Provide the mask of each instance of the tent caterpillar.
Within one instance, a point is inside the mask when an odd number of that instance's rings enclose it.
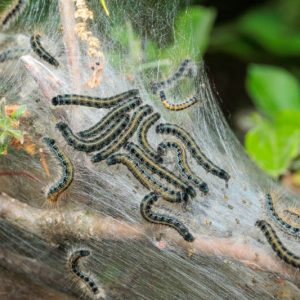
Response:
[[[268,242],[271,246],[274,251],[278,256],[278,257],[284,261],[288,264],[292,265],[297,268],[300,269],[300,257],[297,256],[288,250],[282,243],[274,230],[270,224],[263,220],[257,220],[255,224],[255,225],[259,227],[265,236]]]
[[[300,228],[298,227],[294,227],[289,224],[282,219],[277,213],[274,207],[273,199],[272,198],[271,194],[267,193],[265,197],[266,197],[266,207],[267,211],[272,219],[277,223],[275,224],[279,224],[281,228],[282,228],[288,233],[292,235],[300,236]]]
[[[195,64],[192,60],[188,59],[185,59],[180,65],[178,69],[176,70],[174,74],[167,79],[163,81],[158,82],[154,82],[151,87],[153,93],[155,94],[159,91],[165,89],[170,88],[173,86],[180,80],[185,76],[195,77]]]
[[[156,174],[171,184],[172,184],[176,187],[181,189],[186,192],[192,197],[195,197],[196,195],[194,188],[171,172],[164,167],[158,164],[148,157],[144,151],[137,145],[131,142],[130,142],[125,145],[125,149],[143,165],[149,170],[155,174]]]
[[[9,26],[10,22],[12,22],[17,19],[18,16],[22,13],[26,6],[28,2],[27,0],[16,0],[12,2],[12,3],[4,13],[2,13],[1,20],[1,24],[3,28],[7,28]]]
[[[187,197],[186,193],[178,192],[170,189],[162,184],[152,176],[147,173],[138,163],[135,159],[128,155],[124,154],[115,154],[108,157],[106,161],[107,161],[107,165],[113,165],[121,163],[121,164],[125,165],[128,169],[143,186],[150,190],[154,191],[158,194],[162,196],[166,200],[172,202],[178,202],[187,201]]]
[[[156,151],[152,148],[148,141],[147,136],[147,134],[151,126],[160,119],[160,115],[159,113],[155,113],[151,115],[150,115],[142,124],[138,132],[138,140],[141,146],[143,146],[144,149],[148,155],[158,163],[162,163],[163,161],[161,157],[157,155]]]
[[[40,41],[41,37],[39,34],[38,34],[31,36],[30,42],[32,49],[39,57],[47,62],[52,65],[56,67],[60,66],[59,65],[59,62],[48,52],[45,50]]]
[[[55,140],[44,136],[43,141],[51,150],[52,151],[59,161],[63,171],[61,178],[53,185],[50,188],[47,194],[47,198],[50,203],[56,203],[59,196],[69,187],[73,180],[74,174],[74,167],[71,161],[68,156],[61,151],[56,144]]]
[[[166,96],[164,91],[160,91],[160,97],[161,101],[165,108],[166,108],[172,111],[180,111],[186,109],[199,102],[199,100],[196,96],[192,96],[192,97],[180,103],[172,103],[167,100]]]
[[[59,95],[55,97],[52,99],[52,103],[54,106],[61,105],[78,105],[91,107],[98,108],[110,108],[119,104],[126,101],[127,100],[132,98],[137,95],[139,91],[136,89],[132,90],[129,90],[120,94],[113,96],[105,98],[92,97],[83,95],[69,94]]]
[[[159,155],[163,155],[167,149],[172,149],[176,151],[177,165],[180,173],[197,187],[201,191],[205,194],[207,194],[209,190],[207,184],[192,171],[188,164],[187,159],[185,147],[180,143],[176,142],[163,142],[159,144],[158,149],[157,151]]]
[[[230,175],[224,170],[215,165],[211,160],[209,160],[196,143],[194,139],[183,129],[179,126],[166,123],[167,124],[160,124],[156,126],[156,132],[162,134],[171,134],[175,136],[181,140],[186,146],[199,165],[200,165],[207,171],[220,178],[225,180],[227,187]]]
[[[90,137],[101,131],[114,121],[115,119],[120,117],[120,116],[125,114],[134,109],[142,103],[142,99],[138,97],[134,97],[134,98],[125,103],[118,106],[113,109],[102,118],[101,120],[91,127],[85,130],[78,133],[79,136],[84,137]]]
[[[145,105],[141,107],[139,107],[139,108],[133,115],[125,130],[123,131],[116,142],[102,151],[94,155],[91,159],[91,161],[95,163],[105,159],[112,154],[117,151],[127,142],[129,138],[133,136],[143,118],[153,112],[153,108],[149,105]]]
[[[89,256],[91,254],[90,250],[84,249],[79,249],[81,250],[76,250],[71,253],[70,254],[67,259],[67,266],[70,272],[71,272],[77,276],[81,281],[88,289],[96,299],[102,299],[106,296],[102,288],[98,287],[94,280],[86,274],[82,272],[79,266],[79,263],[81,258]]]
[[[153,205],[158,199],[157,195],[153,192],[151,192],[151,193],[145,196],[142,201],[140,205],[140,211],[143,218],[148,221],[152,223],[165,225],[173,228],[188,242],[193,242],[194,238],[187,228],[184,224],[174,217],[163,214],[155,213],[151,211],[151,209]]]
[[[102,135],[91,140],[85,140],[76,136],[69,127],[66,123],[62,122],[57,123],[56,127],[61,133],[69,145],[75,149],[79,151],[83,151],[87,153],[92,152],[99,150],[108,145],[118,137],[119,137],[121,133],[126,127],[130,119],[128,115],[125,115],[122,119],[111,127],[105,135]]]

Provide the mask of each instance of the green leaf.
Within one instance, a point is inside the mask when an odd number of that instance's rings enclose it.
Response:
[[[259,109],[267,115],[272,116],[279,111],[288,109],[293,110],[300,111],[300,87],[298,81],[294,76],[284,69],[272,66],[251,64],[248,70],[246,84],[247,90],[258,109]]]
[[[254,40],[268,51],[278,55],[287,56],[285,55],[300,56],[300,31],[288,24],[283,17],[282,13],[270,8],[264,9],[257,9],[249,12],[240,19],[238,23],[238,27],[240,32],[246,35]]]
[[[215,9],[198,6],[196,7],[191,7],[184,11],[180,12],[175,22],[175,39],[174,46],[166,49],[165,57],[170,57],[175,58],[177,63],[184,58],[189,57],[195,59],[201,55],[203,55],[208,46],[210,33],[216,16],[216,12]]]
[[[8,145],[6,144],[0,144],[0,155],[2,155],[7,151]]]
[[[21,105],[20,107],[11,114],[11,118],[15,120],[19,118],[24,114],[26,110],[26,106],[25,105]]]
[[[288,126],[276,126],[278,125],[260,118],[256,127],[248,132],[246,135],[245,144],[246,149],[251,158],[264,170],[273,177],[277,177],[285,172],[288,168],[292,160],[296,157],[299,152],[300,140],[300,127],[296,131],[294,127]]]

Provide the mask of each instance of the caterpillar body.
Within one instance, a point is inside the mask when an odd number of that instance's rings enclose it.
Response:
[[[277,213],[274,207],[273,200],[271,194],[267,193],[265,197],[266,197],[266,207],[267,211],[272,219],[274,220],[277,225],[278,223],[280,227],[284,229],[283,230],[292,235],[299,236],[300,236],[300,228],[298,227],[294,227],[289,224],[282,219]]]
[[[63,122],[59,122],[56,126],[70,146],[79,151],[83,151],[88,153],[101,150],[104,147],[108,145],[118,137],[119,137],[121,133],[126,127],[129,121],[129,116],[125,115],[120,121],[119,123],[113,124],[112,128],[108,131],[106,135],[95,138],[91,140],[85,140],[76,136],[67,124]]]
[[[143,218],[149,222],[157,224],[160,224],[168,226],[174,228],[187,242],[191,242],[195,241],[193,236],[185,225],[177,219],[173,217],[162,214],[152,212],[151,209],[153,205],[158,199],[158,197],[156,193],[152,192],[151,193],[145,196],[140,205],[140,211]]]
[[[3,28],[7,28],[9,26],[10,22],[12,22],[17,19],[18,16],[22,13],[26,6],[28,2],[28,0],[14,0],[11,5],[10,4],[8,10],[4,12],[0,18],[1,20],[1,25]]]
[[[185,59],[180,65],[176,72],[166,80],[158,82],[154,82],[151,87],[153,93],[156,94],[158,91],[173,87],[179,80],[181,80],[184,76],[188,76],[193,77],[196,75],[195,69],[196,69],[195,63],[191,60],[189,59]]]
[[[149,170],[155,174],[156,174],[171,184],[172,184],[176,187],[181,189],[186,192],[192,197],[195,197],[196,195],[194,188],[171,172],[164,167],[158,164],[152,160],[146,154],[139,146],[131,142],[129,142],[125,145],[125,149],[143,165]]]
[[[152,125],[160,119],[160,115],[159,113],[155,113],[151,115],[142,123],[142,124],[138,132],[138,140],[140,144],[144,149],[149,156],[158,163],[162,163],[163,161],[161,157],[157,155],[156,151],[152,148],[148,141],[147,136],[149,130]]]
[[[197,162],[200,165],[207,171],[220,178],[226,181],[226,186],[231,176],[224,170],[215,165],[212,161],[209,160],[196,143],[194,139],[182,128],[176,125],[165,123],[167,124],[160,124],[156,126],[156,132],[162,134],[171,134],[180,139],[186,146],[189,150],[191,154]]]
[[[199,102],[199,100],[196,96],[192,96],[192,97],[180,103],[172,103],[167,100],[166,96],[164,91],[160,91],[160,97],[161,101],[165,108],[166,108],[172,111],[180,111],[188,108]]]
[[[14,49],[9,49],[4,51],[0,53],[0,63],[6,62],[7,61],[19,59],[21,56],[26,54],[30,51],[28,49],[22,48],[12,48]]]
[[[91,127],[85,130],[78,133],[79,136],[84,137],[90,137],[103,130],[104,129],[115,120],[126,113],[127,113],[134,109],[142,103],[142,99],[138,97],[134,97],[134,98],[114,108],[105,116],[97,123]]]
[[[61,178],[52,186],[50,188],[47,194],[47,198],[50,203],[54,203],[57,202],[58,197],[70,186],[73,180],[74,176],[74,167],[71,161],[66,154],[65,154],[60,150],[56,144],[55,140],[44,136],[43,141],[51,150],[57,158],[58,159],[63,171],[62,174]]]
[[[61,105],[77,105],[90,107],[97,108],[110,108],[117,105],[122,103],[132,98],[138,94],[140,92],[136,89],[132,90],[130,90],[120,94],[115,95],[115,96],[104,98],[92,97],[83,95],[69,94],[59,95],[55,97],[52,99],[52,103],[54,106]]]
[[[163,155],[166,151],[168,149],[172,149],[176,151],[177,165],[180,173],[191,182],[201,191],[205,194],[207,194],[209,190],[209,189],[206,183],[193,172],[190,168],[188,164],[187,159],[185,147],[181,144],[177,142],[163,142],[159,144],[157,152],[159,155]]]
[[[47,51],[45,50],[40,41],[41,37],[39,34],[38,34],[31,36],[30,42],[32,49],[40,58],[52,65],[56,67],[60,66],[59,65],[59,62]]]
[[[69,256],[67,260],[67,266],[70,271],[77,277],[82,281],[82,282],[88,289],[96,299],[103,299],[104,296],[105,298],[105,294],[102,288],[98,287],[94,280],[89,276],[81,271],[80,266],[79,268],[79,263],[82,258],[85,257],[89,256],[91,254],[90,250],[84,249],[79,249],[81,250],[76,250],[72,252]]]
[[[259,227],[265,236],[268,242],[271,246],[272,248],[279,258],[286,262],[286,263],[291,265],[299,269],[300,269],[300,257],[297,256],[288,250],[282,243],[274,230],[270,224],[263,220],[259,220],[257,221],[256,221],[255,225]]]
[[[141,107],[139,107],[139,108],[133,115],[125,130],[121,133],[118,139],[115,143],[110,146],[109,146],[102,151],[94,155],[91,159],[91,161],[95,163],[105,159],[112,154],[117,151],[127,142],[129,138],[131,138],[137,129],[140,123],[143,119],[145,117],[153,112],[153,108],[149,105],[145,105]]]
[[[128,168],[128,169],[136,178],[143,186],[150,190],[151,190],[160,195],[166,200],[172,202],[178,202],[187,201],[187,194],[183,192],[178,192],[170,189],[162,184],[152,176],[145,171],[138,163],[136,160],[128,155],[122,154],[114,154],[106,159],[108,165],[122,164]]]

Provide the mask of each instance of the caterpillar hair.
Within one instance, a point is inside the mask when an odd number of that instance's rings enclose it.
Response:
[[[1,26],[6,29],[7,27],[8,29],[9,24],[17,19],[20,14],[22,13],[26,6],[28,2],[28,0],[16,0],[11,3],[6,11],[4,11],[0,17]]]
[[[117,105],[122,103],[132,98],[138,94],[140,92],[136,89],[133,89],[111,97],[104,98],[92,97],[83,95],[69,94],[59,95],[55,97],[52,99],[52,103],[54,106],[61,105],[75,105],[86,106],[96,108],[110,108]]]
[[[300,237],[300,228],[298,227],[294,227],[283,220],[277,213],[274,206],[273,200],[271,194],[267,193],[265,197],[266,205],[266,209],[269,215],[275,222],[278,225],[286,232],[289,234]]]
[[[186,109],[199,102],[199,99],[195,96],[192,97],[188,99],[187,100],[177,104],[173,103],[170,103],[166,98],[165,92],[164,91],[160,91],[160,97],[161,101],[165,108],[172,111],[180,111]]]
[[[137,129],[140,123],[143,119],[145,117],[153,112],[153,108],[149,105],[145,105],[141,107],[139,107],[139,108],[133,115],[125,130],[123,131],[116,142],[102,151],[94,155],[91,159],[91,161],[95,163],[105,159],[112,154],[117,151],[127,142],[129,138],[131,138]]]
[[[74,167],[71,161],[68,156],[61,151],[56,144],[55,140],[48,137],[43,137],[43,141],[51,150],[57,158],[58,159],[63,171],[62,174],[61,178],[52,186],[50,188],[47,194],[47,198],[50,203],[56,203],[58,198],[71,184],[73,180],[74,176]]]
[[[102,135],[91,140],[85,140],[76,136],[69,127],[66,123],[62,122],[57,123],[56,127],[61,133],[65,139],[68,144],[78,151],[82,151],[87,153],[101,150],[104,147],[108,145],[118,137],[119,137],[121,133],[126,127],[130,119],[128,115],[125,115],[120,121],[113,125],[106,135]]]
[[[145,171],[136,160],[129,155],[123,154],[115,154],[108,157],[106,161],[108,165],[122,164],[128,168],[128,169],[142,185],[148,189],[153,191],[162,196],[166,200],[170,202],[178,202],[187,201],[187,194],[182,192],[178,192],[170,189],[162,184],[152,176]]]
[[[177,165],[180,173],[192,183],[201,191],[206,195],[209,191],[208,185],[192,171],[188,164],[187,159],[185,147],[180,143],[176,142],[161,142],[158,147],[157,152],[159,155],[163,155],[167,149],[172,149],[176,151]]]
[[[142,103],[142,99],[138,97],[134,97],[134,98],[125,103],[118,106],[113,109],[97,123],[93,126],[85,130],[78,133],[79,136],[84,137],[90,137],[101,131],[114,121],[115,119],[120,117],[122,115],[129,112],[134,109]]]
[[[159,124],[156,128],[156,132],[162,134],[171,134],[175,136],[181,140],[186,146],[199,165],[201,165],[205,170],[222,179],[225,180],[227,186],[230,176],[225,170],[224,170],[215,165],[212,161],[209,160],[196,143],[194,139],[182,128],[176,125],[166,124]]]
[[[158,196],[153,192],[151,192],[151,193],[145,196],[142,201],[140,205],[140,211],[143,218],[149,222],[157,224],[160,224],[168,226],[174,228],[187,242],[191,242],[195,241],[193,236],[185,225],[177,219],[173,217],[163,214],[155,213],[151,211],[151,209],[154,203],[158,200]]]
[[[286,263],[291,265],[299,269],[300,269],[300,257],[297,256],[288,250],[282,243],[278,237],[276,233],[270,224],[263,220],[260,220],[256,221],[255,225],[259,227],[265,236],[268,242],[271,246],[272,248],[279,258],[286,262]]]
[[[159,91],[165,89],[170,88],[173,86],[180,80],[185,76],[195,77],[195,68],[196,70],[195,62],[189,59],[185,59],[180,65],[176,72],[166,80],[158,82],[154,82],[151,87],[153,93],[155,94]]]
[[[11,48],[13,49],[8,49],[0,53],[0,63],[6,62],[7,61],[19,59],[21,56],[26,54],[30,51],[28,49],[22,48]]]
[[[195,197],[196,195],[194,188],[171,172],[164,167],[156,163],[150,158],[149,158],[143,150],[137,145],[131,142],[129,142],[125,145],[125,149],[136,159],[149,170],[155,174],[156,174],[167,181],[168,182],[176,187],[181,189],[186,192],[192,197]]]
[[[60,66],[59,65],[59,62],[48,52],[45,50],[40,41],[41,37],[39,34],[38,34],[31,36],[30,42],[32,49],[39,57],[48,63],[56,67]]]
[[[94,280],[89,276],[81,271],[80,267],[79,266],[79,262],[81,258],[89,256],[91,254],[90,250],[84,249],[79,249],[81,250],[76,250],[71,253],[68,257],[67,262],[67,268],[81,280],[82,282],[97,299],[101,297],[100,293],[104,294],[103,293],[96,284]]]
[[[149,156],[158,163],[162,163],[163,161],[161,157],[157,155],[156,151],[152,148],[148,141],[147,136],[147,134],[151,126],[160,119],[160,115],[159,113],[155,113],[151,115],[142,123],[142,124],[138,132],[138,141],[140,144],[144,149]]]

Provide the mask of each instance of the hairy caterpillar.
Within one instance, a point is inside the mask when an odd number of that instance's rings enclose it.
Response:
[[[300,257],[299,257],[295,255],[286,248],[282,243],[278,237],[276,233],[270,224],[263,220],[259,220],[254,224],[257,226],[261,229],[272,248],[280,258],[288,264],[290,264],[299,269],[300,269]]]
[[[136,178],[141,184],[150,190],[154,191],[158,194],[162,196],[166,200],[172,202],[178,202],[187,201],[187,194],[182,192],[177,192],[168,188],[163,185],[157,180],[152,176],[147,173],[134,159],[128,155],[124,154],[115,154],[108,157],[106,161],[108,165],[112,165],[120,163],[126,166],[128,169]]]
[[[166,80],[158,82],[154,82],[151,87],[153,93],[155,94],[159,91],[165,89],[170,88],[173,86],[180,80],[185,76],[195,76],[195,64],[192,60],[188,59],[185,59],[180,65],[176,72]]]
[[[160,119],[160,115],[159,113],[155,113],[151,115],[150,115],[142,124],[138,132],[138,140],[140,144],[141,144],[148,155],[158,163],[162,163],[163,161],[161,157],[157,155],[156,151],[151,147],[149,143],[147,138],[147,134],[151,126]]]
[[[19,58],[23,55],[27,54],[29,51],[28,49],[22,48],[12,48],[14,49],[9,49],[4,51],[0,53],[0,63],[2,63],[10,60],[14,60]]]
[[[110,108],[114,106],[124,102],[129,99],[130,99],[138,94],[140,92],[136,89],[133,89],[111,97],[103,98],[93,97],[81,95],[71,94],[58,95],[52,99],[52,103],[54,106],[61,105],[78,105],[91,107],[98,108]]]
[[[102,151],[94,155],[91,159],[92,162],[98,162],[105,159],[112,154],[121,148],[128,140],[134,134],[143,118],[153,112],[153,108],[149,105],[145,105],[141,107],[139,107],[139,108],[133,115],[125,130],[123,131],[116,142]]]
[[[73,134],[72,130],[70,128],[66,123],[62,122],[57,123],[56,127],[61,133],[69,145],[75,149],[79,151],[83,151],[88,153],[99,150],[108,145],[117,138],[127,125],[129,121],[129,116],[125,115],[120,121],[119,123],[113,124],[110,131],[108,131],[106,135],[94,138],[93,140],[84,140],[80,138]]]
[[[104,299],[101,297],[105,296],[104,291],[97,286],[94,280],[80,270],[79,266],[79,262],[81,258],[89,256],[91,254],[90,250],[84,249],[79,249],[81,250],[76,250],[71,253],[68,257],[67,261],[67,265],[68,269],[80,279],[81,279],[85,286],[88,287],[89,291],[92,292],[93,296],[97,299]]]
[[[161,101],[165,108],[166,108],[172,111],[178,111],[186,109],[199,102],[199,99],[195,96],[192,97],[188,99],[187,100],[177,104],[173,103],[170,103],[166,98],[165,92],[164,91],[160,91],[160,97]]]
[[[58,197],[69,187],[73,180],[74,174],[74,167],[71,161],[57,146],[55,140],[44,136],[43,141],[51,150],[55,155],[59,161],[63,171],[61,178],[52,186],[50,188],[47,194],[47,198],[50,203],[54,203],[57,202]]]
[[[162,214],[152,212],[151,209],[153,205],[158,199],[158,197],[156,193],[152,192],[151,193],[145,196],[140,205],[140,211],[143,218],[148,221],[152,223],[165,225],[174,228],[184,239],[185,240],[189,242],[193,242],[194,238],[185,225],[177,219],[173,217]]]
[[[8,10],[3,13],[0,19],[1,19],[1,23],[2,27],[6,28],[8,27],[10,22],[14,21],[22,12],[25,8],[28,2],[28,0],[14,0],[11,5],[10,4]]]
[[[209,160],[196,143],[194,139],[182,128],[176,125],[168,124],[160,124],[156,126],[156,132],[162,134],[171,134],[175,136],[181,140],[185,144],[189,150],[191,154],[195,159],[199,165],[200,165],[207,171],[220,178],[225,180],[227,186],[230,176],[225,170],[224,170],[215,165],[212,161]]]
[[[30,42],[32,49],[39,57],[47,62],[52,65],[56,67],[60,66],[59,65],[59,62],[48,52],[45,50],[40,41],[41,37],[39,34],[38,34],[31,36]]]
[[[192,197],[196,197],[196,193],[193,187],[189,185],[170,171],[168,170],[164,167],[156,163],[148,157],[142,149],[137,145],[131,142],[129,142],[125,145],[125,149],[129,151],[131,155],[137,159],[143,165],[152,172],[157,175],[164,179],[171,184],[172,184],[176,187],[181,189],[186,192]]]
[[[167,149],[172,149],[176,151],[177,165],[179,170],[181,174],[194,184],[199,190],[206,194],[207,194],[209,190],[207,184],[200,178],[195,174],[193,172],[190,168],[188,164],[187,159],[185,148],[181,143],[175,142],[163,142],[159,144],[158,149],[157,151],[159,155],[163,155]]]
[[[300,236],[300,228],[294,227],[289,224],[286,222],[279,216],[275,210],[272,197],[271,194],[267,193],[265,197],[266,197],[266,207],[267,211],[272,219],[278,224],[288,233],[293,235]]]
[[[94,135],[99,132],[105,128],[112,122],[117,118],[118,118],[122,115],[134,109],[142,103],[142,102],[141,98],[137,97],[136,97],[118,106],[113,109],[97,123],[91,127],[85,130],[78,133],[79,136],[84,137],[89,137]]]

